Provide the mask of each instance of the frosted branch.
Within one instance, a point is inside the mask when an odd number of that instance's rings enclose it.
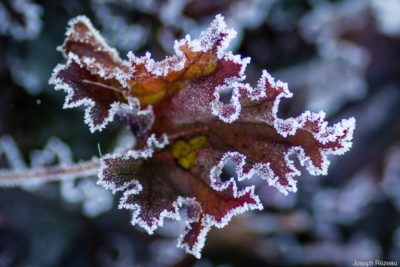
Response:
[[[67,166],[63,165],[59,165],[47,167],[42,167],[30,169],[22,170],[0,170],[0,186],[5,187],[15,187],[30,183],[39,182],[43,182],[60,181],[86,177],[91,176],[97,174],[100,166],[99,159],[94,159],[90,161],[82,162]]]

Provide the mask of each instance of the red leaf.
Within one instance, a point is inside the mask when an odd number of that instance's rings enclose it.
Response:
[[[112,121],[114,116],[121,106],[122,102],[127,102],[127,98],[124,98],[123,94],[125,90],[123,85],[120,81],[120,77],[129,70],[127,63],[121,60],[116,51],[108,46],[86,17],[79,16],[69,22],[69,28],[66,34],[67,37],[62,47],[59,48],[67,59],[67,64],[60,64],[55,68],[49,83],[55,85],[55,90],[64,90],[67,94],[63,108],[74,108],[82,105],[86,106],[85,115],[85,123],[89,125],[91,132],[98,130],[102,130],[108,122]]]
[[[295,118],[282,119],[277,117],[280,100],[292,96],[284,82],[276,81],[265,71],[256,87],[241,83],[236,80],[226,79],[225,85],[214,87],[216,79],[222,76],[217,69],[214,73],[196,80],[190,86],[155,105],[155,122],[151,131],[158,133],[165,133],[169,136],[171,144],[181,137],[188,138],[199,135],[205,135],[211,148],[223,154],[227,151],[235,151],[234,156],[241,159],[232,160],[228,152],[225,161],[233,160],[236,163],[239,180],[248,179],[257,174],[284,193],[297,191],[296,182],[293,177],[301,174],[290,157],[294,154],[299,160],[301,165],[305,166],[309,173],[313,175],[325,175],[329,166],[328,155],[339,155],[349,150],[355,125],[354,118],[346,119],[332,126],[328,126],[323,112],[315,113],[307,111]],[[232,96],[228,105],[220,101],[220,90],[232,88]]]
[[[179,208],[185,206],[187,211],[186,231],[181,235],[178,245],[199,258],[207,232],[213,226],[223,228],[233,215],[249,210],[262,208],[252,186],[238,191],[235,180],[221,181],[224,166],[234,163],[239,182],[257,175],[284,193],[297,190],[293,177],[301,174],[290,157],[294,155],[311,175],[326,174],[329,163],[326,156],[342,154],[350,148],[355,124],[354,118],[344,120],[331,126],[324,120],[325,114],[307,111],[295,118],[282,119],[277,116],[280,100],[292,96],[285,83],[276,82],[265,70],[256,88],[244,83],[244,70],[249,61],[224,50],[236,33],[227,27],[221,16],[217,16],[208,29],[193,41],[189,36],[175,43],[175,55],[158,62],[151,59],[150,54],[140,58],[129,53],[131,71],[126,69],[126,63],[121,61],[87,22],[72,23],[63,50],[69,59],[67,65],[56,68],[54,79],[56,86],[69,92],[66,101],[67,108],[84,104],[89,106],[86,117],[92,130],[101,129],[117,113],[128,124],[138,141],[137,149],[118,154],[104,156],[98,183],[114,191],[124,191],[119,207],[133,210],[132,224],[138,224],[150,233],[163,224],[164,218],[180,219]],[[154,104],[154,117],[152,107],[139,111],[139,102],[146,105]],[[145,140],[150,133],[165,134],[162,141],[156,140],[154,134]],[[229,101],[221,101],[224,96]]]
[[[179,239],[179,246],[199,258],[200,252],[204,244],[206,235],[212,226],[220,228],[224,227],[234,215],[255,209],[262,209],[259,199],[254,193],[254,187],[252,186],[239,191],[233,178],[226,182],[222,182],[216,175],[210,181],[208,172],[211,167],[204,161],[205,166],[199,166],[188,172],[177,166],[169,150],[153,151],[164,148],[166,140],[159,142],[151,135],[145,148],[141,150],[133,150],[117,155],[109,155],[103,158],[103,164],[99,176],[99,183],[114,191],[125,190],[118,207],[133,210],[132,224],[137,224],[152,234],[157,227],[163,225],[164,218],[180,220],[179,208],[183,206],[187,207],[187,220],[186,229]],[[201,153],[207,157],[208,153],[205,148]],[[212,160],[207,162],[212,164]]]
[[[142,104],[154,104],[162,101],[166,97],[177,92],[185,91],[190,87],[196,87],[198,82],[204,78],[209,82],[204,91],[226,84],[227,80],[239,80],[243,79],[244,66],[250,61],[247,58],[243,60],[238,56],[234,56],[230,53],[223,52],[229,42],[237,33],[232,30],[227,28],[225,23],[219,14],[209,28],[196,39],[192,40],[188,34],[184,39],[175,42],[174,49],[176,54],[164,60],[157,62],[152,59],[150,53],[146,53],[145,57],[137,57],[132,53],[128,54],[132,67],[131,75],[125,77],[126,83],[129,84],[130,95],[139,98]]]

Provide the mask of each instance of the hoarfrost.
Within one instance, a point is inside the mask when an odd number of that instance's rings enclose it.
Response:
[[[7,0],[4,2],[0,2],[0,34],[5,35],[10,35],[17,40],[32,39],[36,38],[40,32],[42,28],[42,23],[39,17],[43,14],[43,9],[38,5],[29,0]]]
[[[73,181],[78,177],[70,177],[70,179],[63,180],[60,185],[60,194],[64,201],[71,203],[81,203],[83,213],[90,217],[94,217],[111,209],[113,202],[113,198],[110,192],[96,185],[95,179],[91,178]],[[50,137],[43,150],[33,150],[30,154],[30,169],[37,169],[46,166],[52,166],[56,164],[60,166],[67,166],[73,164],[72,152],[69,147],[59,139],[55,137]],[[0,157],[3,153],[10,169],[19,170],[24,170],[28,168],[28,164],[24,160],[14,140],[8,136],[3,136],[0,140]],[[39,189],[43,186],[43,183],[33,182],[20,186],[27,191],[41,193]]]

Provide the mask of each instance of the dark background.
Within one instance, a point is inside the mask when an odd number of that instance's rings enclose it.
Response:
[[[21,152],[25,164],[35,166],[38,153],[50,139],[59,144],[60,152],[71,152],[73,160],[86,160],[99,155],[98,144],[103,153],[112,151],[118,144],[131,141],[124,126],[114,122],[101,133],[91,134],[83,121],[83,110],[62,110],[64,93],[54,91],[47,83],[54,66],[64,60],[55,48],[62,43],[68,19],[80,14],[86,14],[111,45],[116,47],[124,57],[130,49],[140,56],[149,50],[157,60],[172,53],[173,40],[189,33],[195,36],[208,25],[216,14],[223,13],[229,26],[238,30],[238,37],[230,48],[235,52],[253,59],[246,73],[250,82],[255,83],[263,68],[288,84],[295,97],[282,103],[280,117],[295,116],[307,109],[314,111],[325,110],[330,123],[353,115],[357,120],[353,148],[343,156],[332,159],[328,176],[310,177],[305,172],[298,179],[298,193],[285,196],[261,183],[258,189],[266,210],[251,212],[237,217],[224,229],[210,232],[200,261],[176,248],[176,237],[183,226],[178,223],[169,223],[152,237],[130,224],[130,213],[111,206],[112,195],[95,185],[95,178],[62,185],[54,183],[34,188],[0,190],[0,266],[351,266],[355,260],[400,261],[400,0],[350,0],[346,1],[310,0],[289,1],[247,0],[190,0],[186,1],[148,0],[66,0],[58,1],[0,0],[0,139],[0,167],[10,167],[18,161],[8,160],[2,152],[12,137]],[[50,157],[46,164],[56,161]],[[69,157],[62,157],[61,161],[68,161]]]

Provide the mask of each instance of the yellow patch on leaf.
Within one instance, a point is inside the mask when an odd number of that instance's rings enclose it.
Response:
[[[198,152],[207,145],[207,138],[204,136],[198,136],[193,138],[192,138],[187,142],[183,140],[179,140],[172,145],[171,151],[173,156],[177,161],[180,166],[185,169],[189,169],[195,166]]]

